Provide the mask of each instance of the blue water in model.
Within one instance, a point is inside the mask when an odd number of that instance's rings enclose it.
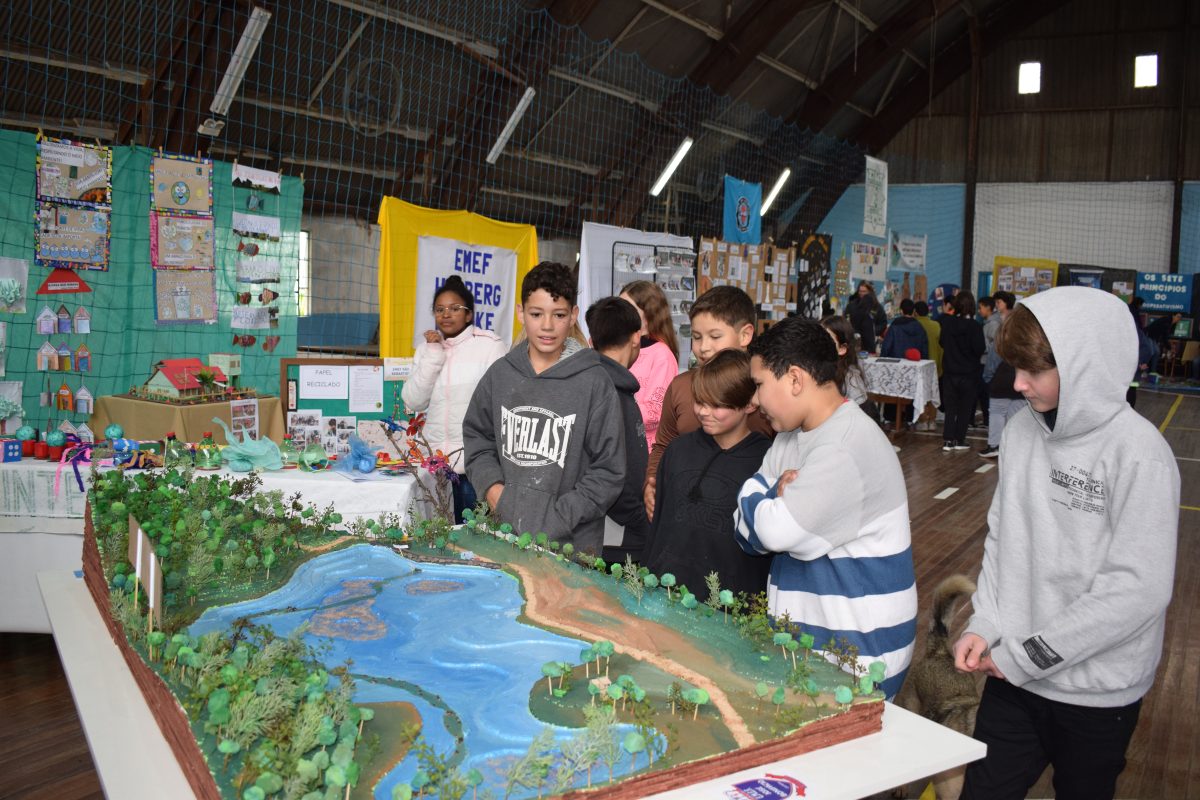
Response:
[[[549,660],[576,664],[586,643],[517,622],[522,603],[517,580],[503,571],[469,566],[447,566],[413,562],[383,547],[359,545],[312,559],[300,567],[286,586],[262,598],[206,611],[189,630],[192,636],[229,628],[234,620],[246,616],[284,636],[306,621],[314,628],[305,637],[310,644],[329,644],[328,668],[351,660],[357,686],[356,703],[398,701],[414,703],[421,715],[425,740],[444,756],[454,750],[456,742],[443,723],[444,712],[432,701],[388,681],[408,682],[435,696],[461,718],[466,755],[461,770],[479,769],[494,794],[504,796],[504,777],[513,759],[525,753],[535,736],[547,725],[533,717],[528,708],[529,687],[536,682],[545,687],[540,665]],[[417,770],[416,759],[408,758],[388,775],[376,789],[376,799],[389,800],[393,786],[411,778]],[[357,591],[346,592],[347,580],[382,584],[381,592],[366,583]],[[577,731],[559,727],[556,738],[567,740]],[[629,772],[629,757],[623,754],[617,773]],[[600,763],[592,771],[597,782],[608,773]],[[618,741],[632,728],[624,725],[613,728]],[[536,790],[513,793],[513,798],[537,796]]]

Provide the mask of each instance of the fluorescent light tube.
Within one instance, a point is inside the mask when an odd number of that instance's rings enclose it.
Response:
[[[486,157],[487,163],[495,165],[501,154],[530,105],[536,93],[532,87],[527,87],[525,91],[501,132],[498,138]]]
[[[695,141],[691,137],[687,137],[682,142],[671,159],[650,190],[651,195],[657,197],[661,192],[677,169]]]
[[[785,168],[778,178],[762,204],[760,211],[760,216],[765,216],[769,208],[778,195],[789,178],[791,174],[790,168]]]
[[[230,63],[218,88],[210,109],[214,115],[225,116],[234,97],[237,93],[248,67],[261,40],[262,34],[271,16],[271,12],[259,7],[255,7],[231,58]]]

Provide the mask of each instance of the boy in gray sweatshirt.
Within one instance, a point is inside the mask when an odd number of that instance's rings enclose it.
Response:
[[[572,544],[579,553],[601,554],[605,514],[622,490],[626,467],[624,430],[616,391],[595,350],[582,348],[568,335],[578,316],[575,283],[567,266],[545,261],[532,269],[522,280],[520,314],[527,338],[490,367],[476,387],[462,425],[467,476],[502,522],[510,523],[517,533],[545,533],[553,540]]]
[[[1137,334],[1127,308],[1116,296],[1085,287],[1061,287],[1033,295],[1015,308],[997,334],[998,354],[1016,369],[1015,387],[1030,403],[1010,419],[1002,435],[999,482],[988,516],[989,527],[972,619],[954,649],[957,668],[988,674],[974,736],[988,745],[987,758],[968,766],[962,798],[1022,798],[1050,763],[1057,798],[1112,798],[1144,696],[1151,686],[1161,654],[1166,614],[1173,586],[1181,482],[1172,451],[1156,428],[1125,403],[1125,390],[1137,361]]]

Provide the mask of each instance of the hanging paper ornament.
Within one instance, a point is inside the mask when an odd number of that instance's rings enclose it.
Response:
[[[262,291],[259,296],[259,302],[265,305],[268,304],[281,295],[277,292],[268,288]]]
[[[266,336],[263,345],[263,350],[266,352],[273,352],[280,340],[280,336]]]
[[[241,241],[238,246],[238,251],[241,252],[247,256],[253,257],[259,253],[259,247],[257,243]]]

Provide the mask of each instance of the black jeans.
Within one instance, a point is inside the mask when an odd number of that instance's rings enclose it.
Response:
[[[1048,764],[1054,766],[1053,783],[1057,800],[1103,800],[1114,796],[1116,781],[1126,764],[1125,753],[1139,717],[1141,700],[1123,707],[1087,707],[1050,700],[990,676],[986,683],[977,717],[974,738],[985,743],[988,749],[986,758],[968,765],[961,800],[1020,800],[1038,779]]]
[[[452,482],[452,496],[454,508],[455,523],[461,524],[465,522],[462,512],[466,509],[473,509],[477,502],[477,497],[475,489],[464,474],[460,474],[458,482]]]
[[[978,382],[977,376],[945,375],[942,384],[942,398],[944,413],[944,428],[943,439],[954,442],[965,441],[969,424],[973,418]]]

